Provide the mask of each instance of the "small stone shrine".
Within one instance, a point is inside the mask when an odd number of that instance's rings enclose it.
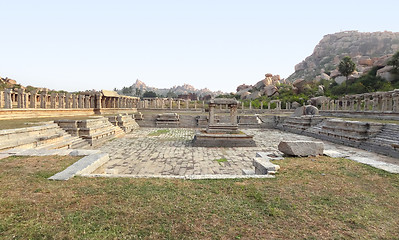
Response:
[[[233,99],[225,99],[221,98],[219,99],[211,99],[208,104],[209,106],[209,123],[206,130],[198,131],[194,137],[193,142],[193,147],[252,147],[256,146],[253,136],[244,133],[238,130],[237,115],[237,108],[238,104],[237,100]],[[230,110],[230,123],[221,123],[216,121],[215,112],[215,106],[220,105],[226,106],[227,105]]]

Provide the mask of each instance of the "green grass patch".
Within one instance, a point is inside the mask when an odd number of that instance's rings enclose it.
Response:
[[[154,131],[148,134],[148,136],[160,136],[160,135],[169,133],[171,131],[168,129],[160,129],[155,131]]]
[[[225,158],[221,158],[219,159],[218,159],[213,160],[219,163],[219,165],[222,165],[222,163],[229,161]]]
[[[327,157],[297,158],[287,158],[279,162],[281,168],[274,179],[246,179],[212,180],[142,179],[116,178],[88,178],[76,177],[68,181],[50,181],[45,178],[53,173],[60,171],[78,159],[70,157],[44,156],[46,157],[13,157],[0,160],[0,239],[397,239],[399,230],[399,175],[389,173],[345,159],[335,159]],[[216,160],[222,163],[228,160],[221,158]]]

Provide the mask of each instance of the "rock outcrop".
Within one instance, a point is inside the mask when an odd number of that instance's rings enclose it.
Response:
[[[278,90],[277,86],[281,84],[286,84],[285,79],[281,79],[279,75],[274,75],[270,73],[266,73],[268,74],[265,74],[265,78],[259,81],[254,85],[249,85],[243,84],[237,87],[237,93],[235,94],[240,95],[241,100],[242,99],[248,99],[252,100],[265,95],[269,97],[273,96],[277,94],[278,94]]]
[[[392,54],[399,50],[399,33],[386,31],[382,32],[373,32],[373,33],[353,31],[347,31],[325,35],[315,48],[313,53],[303,61],[295,66],[295,72],[286,79],[292,82],[298,79],[311,80],[316,80],[334,78],[340,75],[337,67],[341,59],[345,56],[350,56],[357,66],[357,73],[350,77],[356,78],[369,71],[373,66],[381,67],[385,67]]]

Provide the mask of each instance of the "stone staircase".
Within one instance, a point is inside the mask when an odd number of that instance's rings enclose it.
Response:
[[[73,136],[77,136],[89,142],[90,146],[96,146],[104,142],[113,138],[122,136],[126,133],[119,127],[115,126],[104,117],[100,117],[96,118],[83,120],[59,120],[55,121],[60,127]]]
[[[362,144],[362,148],[373,151],[381,152],[387,155],[389,155],[393,157],[398,157],[399,159],[399,125],[395,124],[384,124],[384,125],[379,133],[378,133],[374,136],[370,138],[364,143]]]
[[[137,123],[134,118],[134,115],[122,114],[118,114],[120,115],[113,116],[109,116],[108,119],[113,125],[119,127],[126,133],[132,132],[134,130],[139,128],[139,126]]]
[[[15,129],[0,130],[0,150],[11,149],[13,148],[22,149],[34,148],[39,149],[58,149],[81,148],[88,148],[89,146],[88,142],[82,139],[75,136],[72,136],[66,132],[56,124],[52,122],[48,122],[44,124],[45,125],[23,128]]]

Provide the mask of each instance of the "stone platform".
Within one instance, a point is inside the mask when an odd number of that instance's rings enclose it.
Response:
[[[244,131],[252,136],[257,145],[256,147],[236,147],[218,148],[192,147],[192,141],[195,131],[194,129],[181,129],[171,128],[167,133],[156,136],[149,136],[150,133],[156,132],[160,128],[141,128],[121,138],[118,138],[103,145],[97,148],[104,153],[109,153],[110,160],[101,168],[95,172],[100,176],[149,177],[172,177],[222,175],[242,175],[242,169],[254,169],[253,164],[253,160],[258,152],[262,152],[277,151],[277,147],[280,141],[286,140],[295,141],[321,141],[314,138],[281,131],[273,129],[249,129]],[[332,156],[340,157],[344,157],[393,172],[399,173],[399,160],[358,149],[335,144],[324,141],[325,148],[324,152]],[[277,160],[273,163],[279,164]]]
[[[242,132],[242,133],[236,132],[238,133],[211,133],[199,131],[195,135],[193,141],[193,147],[255,147],[256,145],[252,135],[248,135]]]

